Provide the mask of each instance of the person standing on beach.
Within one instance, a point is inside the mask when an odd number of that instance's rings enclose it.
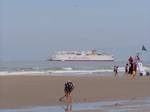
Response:
[[[133,59],[131,55],[128,60],[129,62],[129,66],[130,64],[128,74],[132,75],[133,73]]]
[[[134,80],[136,75],[137,69],[137,61],[139,60],[136,56],[134,59],[130,56],[128,60],[130,65],[129,70],[129,74],[131,75],[131,79]]]
[[[128,75],[129,68],[128,63],[127,63],[125,67],[125,74]]]
[[[118,76],[118,66],[114,66],[114,72],[115,76]]]
[[[131,75],[131,80],[135,80],[136,73],[135,68],[133,63],[133,71]]]
[[[134,80],[137,72],[137,63],[135,61],[133,64],[133,70],[131,79]]]
[[[59,99],[59,101],[63,101],[61,100],[66,97],[66,100],[68,104],[71,104],[72,102],[71,92],[73,91],[75,87],[73,83],[74,82],[68,81],[64,84],[64,89],[65,95]]]

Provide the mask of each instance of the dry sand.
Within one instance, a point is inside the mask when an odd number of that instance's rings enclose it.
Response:
[[[64,87],[64,82],[68,80],[72,80],[75,84],[75,88],[73,92],[72,93],[73,101],[76,102],[92,102],[99,101],[112,100],[129,99],[133,99],[146,97],[150,97],[150,77],[143,76],[141,77],[136,77],[136,80],[131,80],[130,78],[124,77],[117,78],[115,77],[90,76],[73,76],[69,77],[63,76],[0,76],[0,108],[14,108],[30,106],[40,106],[57,105],[61,104],[58,100],[64,93],[63,89]]]

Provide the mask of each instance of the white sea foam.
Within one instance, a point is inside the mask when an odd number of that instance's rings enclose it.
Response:
[[[33,75],[44,74],[46,72],[34,71],[20,71],[10,72],[4,71],[6,72],[0,72],[0,76],[5,76],[18,75]]]
[[[62,69],[67,70],[72,70],[74,68],[69,67],[65,67]]]
[[[71,73],[71,77],[73,75],[83,75],[97,73],[101,73],[106,72],[110,73],[114,71],[111,69],[102,69],[100,70],[52,70],[38,71],[18,71],[10,72],[6,71],[0,72],[0,76],[4,76],[19,75],[33,75],[34,76],[39,75],[37,76],[41,75],[45,75],[60,76],[70,76]]]

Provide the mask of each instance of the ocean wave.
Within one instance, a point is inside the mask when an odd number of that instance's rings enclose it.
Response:
[[[3,71],[4,72],[0,72],[0,76],[5,76],[18,75],[33,75],[44,74],[44,72],[36,71],[17,71],[13,72]]]
[[[63,75],[67,74],[65,75],[72,74],[76,75],[79,74],[77,75],[81,74],[79,75],[87,74],[100,73],[105,72],[109,72],[109,73],[114,71],[112,69],[108,69],[94,70],[74,70],[68,69],[70,70],[66,69],[68,70],[64,69],[66,70],[51,70],[37,71],[16,71],[12,72],[4,71],[0,72],[0,76],[15,75],[53,75],[51,74],[56,75],[57,74],[58,76],[58,74]]]
[[[21,75],[38,76],[48,75],[53,76],[64,76],[83,75],[91,74],[106,73],[113,73],[113,66],[112,68],[98,69],[75,69],[71,67],[61,67],[63,68],[59,68],[55,69],[57,68],[51,69],[53,68],[49,69],[41,70],[38,68],[30,70],[22,69],[14,71],[2,71],[0,72],[0,76],[6,76]],[[124,72],[125,70],[125,68],[123,67],[119,67],[118,70],[118,72]],[[146,67],[144,66],[145,71],[149,71],[148,72],[150,71],[150,67]]]

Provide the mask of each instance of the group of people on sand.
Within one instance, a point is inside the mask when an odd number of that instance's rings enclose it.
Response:
[[[139,61],[139,57],[137,56],[134,57],[134,59],[131,55],[128,60],[128,63],[126,63],[125,68],[125,75],[128,75],[126,76],[130,75],[132,80],[136,78],[135,77],[137,73],[137,62]],[[114,75],[117,76],[118,76],[118,69],[119,67],[115,65],[113,71],[114,69]]]

